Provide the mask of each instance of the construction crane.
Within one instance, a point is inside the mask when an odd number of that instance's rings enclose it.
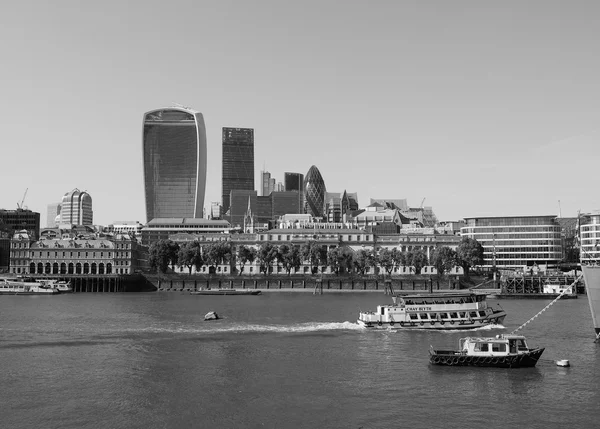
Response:
[[[20,205],[17,201],[17,207],[18,209],[22,209],[25,207],[23,206],[28,190],[28,188],[26,188],[26,190],[20,203]]]
[[[423,209],[424,202],[426,198],[427,197],[424,197],[421,202],[420,207],[420,209]]]

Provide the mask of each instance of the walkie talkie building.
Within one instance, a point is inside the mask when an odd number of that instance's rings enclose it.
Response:
[[[144,113],[143,124],[143,153],[146,214],[148,222],[155,218],[202,218],[206,185],[207,155],[206,130],[202,113],[183,107],[169,107]]]

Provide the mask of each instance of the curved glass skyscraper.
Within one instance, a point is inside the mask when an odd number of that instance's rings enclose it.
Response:
[[[314,217],[323,217],[325,212],[325,201],[326,189],[323,178],[317,167],[315,165],[311,166],[304,179],[304,205],[305,213],[310,214]]]
[[[206,130],[202,113],[183,107],[169,107],[144,113],[143,126],[143,152],[146,213],[148,222],[155,218],[202,218],[206,185],[207,155]]]

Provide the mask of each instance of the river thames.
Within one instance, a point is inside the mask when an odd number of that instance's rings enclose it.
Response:
[[[327,293],[323,294],[271,292],[256,296],[192,296],[175,291],[138,294],[100,294],[84,293],[53,296],[0,296],[1,426],[7,428],[382,428],[537,428],[595,428],[600,418],[600,344],[595,343],[587,298],[561,300],[520,331],[527,336],[529,345],[547,347],[536,368],[506,369],[429,366],[428,347],[457,347],[458,338],[469,335],[485,336],[508,333],[539,312],[550,300],[487,300],[491,304],[499,304],[508,312],[504,325],[468,332],[373,331],[359,328],[356,322],[359,310],[374,310],[376,305],[392,301],[382,293]],[[202,317],[213,309],[224,319],[205,323]],[[570,369],[554,365],[557,359],[570,359]]]

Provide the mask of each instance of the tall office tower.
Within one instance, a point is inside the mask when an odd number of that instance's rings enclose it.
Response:
[[[284,190],[289,191],[298,192],[298,213],[303,212],[304,198],[303,188],[304,186],[304,175],[299,173],[289,172],[284,172]]]
[[[148,222],[155,218],[202,218],[203,214],[206,182],[207,160],[207,149],[205,125],[202,114],[186,107],[171,107],[145,112],[143,119],[143,152],[146,216]]]
[[[224,128],[222,130],[222,195],[223,213],[227,213],[230,205],[230,194],[232,190],[244,190],[251,191],[255,189],[254,184],[254,130],[245,128]]]
[[[64,194],[61,204],[60,217],[60,224],[83,225],[93,225],[92,197],[86,192],[75,188],[75,189]]]
[[[230,210],[229,219],[231,226],[243,226],[244,218],[248,210],[249,206],[253,214],[257,212],[257,191],[253,190],[241,190],[233,189],[230,193],[230,200],[229,204]]]
[[[271,192],[275,191],[275,179],[271,177],[271,173],[267,171],[262,171],[261,174],[261,184],[262,188],[261,189],[262,191],[261,196],[269,196]]]
[[[47,212],[46,227],[49,228],[55,228],[60,221],[60,215],[61,203],[51,203],[53,204],[48,204],[47,208]]]
[[[325,214],[325,199],[326,189],[325,184],[320,172],[315,165],[311,166],[304,179],[304,205],[305,213],[311,215],[316,218],[323,218]]]

